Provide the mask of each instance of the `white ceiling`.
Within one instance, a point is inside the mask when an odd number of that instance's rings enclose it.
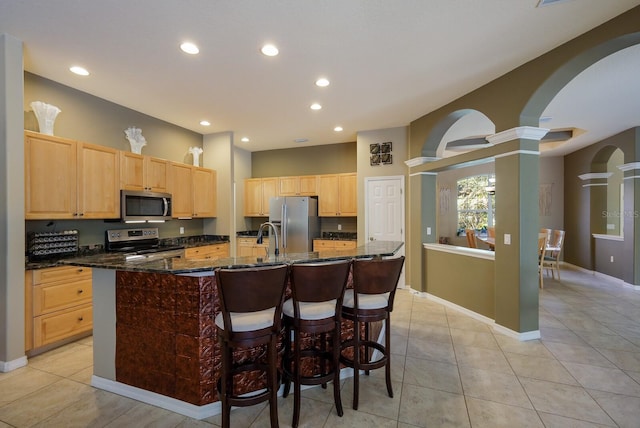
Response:
[[[640,0],[571,0],[537,8],[538,0],[174,0],[134,1],[128,0],[1,0],[0,5],[0,31],[24,41],[25,70],[202,134],[233,131],[236,146],[252,151],[355,141],[358,131],[404,126],[414,120],[639,4]],[[612,56],[591,67],[567,86],[544,112],[553,118],[542,126],[554,128],[575,127],[588,131],[547,154],[564,154],[640,123],[640,87],[635,76],[640,68],[640,48],[634,47]],[[200,55],[190,57],[179,50],[179,43],[188,40],[200,45]],[[278,45],[281,54],[269,59],[258,52],[266,41]],[[72,65],[84,65],[92,75],[80,78],[67,70]],[[313,82],[321,75],[331,79],[331,86],[319,89]],[[314,102],[322,103],[322,111],[313,111],[308,108]],[[198,124],[203,118],[213,123],[209,128]],[[332,130],[337,124],[345,128],[341,134]],[[296,138],[308,138],[306,143],[293,143]],[[246,135],[250,143],[239,142]]]

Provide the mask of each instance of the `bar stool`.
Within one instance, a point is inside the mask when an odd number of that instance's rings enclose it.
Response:
[[[350,259],[330,262],[293,264],[291,268],[291,282],[292,298],[285,301],[283,308],[283,317],[285,328],[285,353],[283,361],[284,398],[288,396],[291,383],[294,382],[294,409],[292,427],[297,427],[299,423],[301,394],[301,385],[321,385],[325,388],[328,381],[333,381],[334,398],[337,414],[342,417],[343,412],[340,394],[340,362],[341,307],[351,265]],[[320,336],[311,336],[310,346],[303,349],[301,333]],[[333,331],[331,349],[327,351],[327,341],[326,334]],[[314,371],[302,366],[304,360],[312,360]],[[290,339],[293,332],[293,352]]]
[[[247,407],[269,400],[270,406],[271,427],[278,427],[277,400],[277,392],[279,388],[277,358],[277,340],[281,332],[281,312],[289,269],[286,264],[266,267],[233,269],[218,269],[214,272],[222,310],[215,318],[217,333],[221,348],[222,369],[218,389],[222,405],[222,426],[226,428],[230,427],[230,412],[232,406]],[[267,372],[266,390],[253,393],[238,395],[234,394],[234,376],[240,373],[257,370]],[[234,366],[232,358],[234,348],[251,348],[267,344],[267,363],[252,361]]]
[[[354,322],[354,338],[342,343],[340,362],[345,365],[354,369],[353,409],[357,411],[359,394],[359,372],[363,369],[368,376],[370,370],[385,367],[386,384],[389,397],[394,397],[391,382],[390,335],[390,315],[392,311],[396,288],[404,262],[404,255],[398,258],[386,259],[379,258],[362,260],[356,259],[353,263],[353,288],[346,291],[343,303],[342,314],[343,318]],[[370,323],[384,320],[385,338],[384,345],[377,342],[376,338],[370,337]],[[344,351],[353,348],[353,358],[349,358]],[[374,351],[378,351],[381,356],[373,362]],[[364,338],[361,337],[360,324],[365,326]]]

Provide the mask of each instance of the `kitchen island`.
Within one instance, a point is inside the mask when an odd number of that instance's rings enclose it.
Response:
[[[66,264],[93,268],[94,363],[93,386],[155,405],[198,419],[202,419],[220,412],[216,386],[220,373],[220,352],[215,332],[214,318],[220,310],[214,274],[215,268],[236,268],[360,258],[394,256],[403,244],[399,242],[374,241],[349,251],[295,253],[265,258],[249,257],[227,258],[215,260],[189,260],[179,257],[126,260],[121,254],[100,254],[64,260]],[[238,382],[243,393],[262,388],[262,378],[256,374],[250,375]],[[259,348],[234,353],[235,360],[261,357],[263,350]],[[353,325],[344,321],[341,335],[345,338],[352,335]]]

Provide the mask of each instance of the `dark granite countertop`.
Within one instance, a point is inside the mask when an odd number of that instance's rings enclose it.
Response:
[[[78,254],[57,259],[47,259],[31,261],[27,260],[25,264],[25,270],[31,270],[53,267],[68,264],[64,262],[69,259],[74,259],[88,257],[92,257],[97,259],[101,258],[108,260],[119,257],[124,259],[123,254],[106,252],[103,245],[99,244],[97,245],[85,246],[81,247]],[[166,247],[183,246],[187,248],[230,242],[228,235],[198,235],[196,236],[191,236],[160,239],[160,247]]]
[[[293,263],[336,260],[342,259],[393,256],[402,246],[403,242],[381,241],[373,241],[349,251],[330,251],[322,252],[294,253],[266,258],[246,257],[233,257],[214,260],[188,260],[180,257],[148,259],[125,260],[123,254],[111,253],[104,253],[64,259],[59,262],[63,265],[71,265],[105,269],[154,273],[193,274],[200,275],[210,272],[219,267],[228,268],[236,268],[273,265],[284,263]]]

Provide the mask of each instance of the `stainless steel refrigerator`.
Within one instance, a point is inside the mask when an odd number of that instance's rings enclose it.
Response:
[[[269,221],[275,225],[277,229],[280,254],[307,252],[313,251],[313,238],[320,238],[320,227],[318,213],[317,199],[313,197],[302,196],[300,197],[272,197],[270,200]],[[270,237],[269,241],[270,253],[274,255],[276,240]]]

